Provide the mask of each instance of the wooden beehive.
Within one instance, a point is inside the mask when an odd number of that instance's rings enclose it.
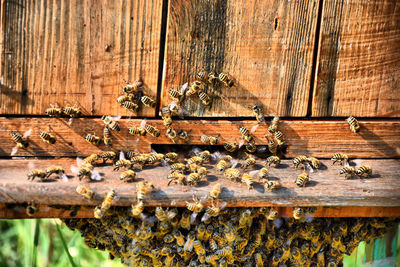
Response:
[[[85,200],[74,191],[78,182],[75,177],[67,183],[59,181],[45,183],[25,181],[29,166],[44,168],[56,163],[68,170],[76,157],[108,150],[104,145],[94,146],[83,140],[86,133],[102,134],[101,114],[121,115],[121,132],[114,136],[113,151],[150,151],[152,145],[170,145],[158,111],[169,102],[168,90],[194,80],[198,70],[227,72],[236,80],[233,89],[221,86],[216,89],[210,107],[203,106],[196,97],[185,103],[187,113],[184,119],[176,118],[173,128],[190,131],[191,145],[200,145],[200,135],[221,135],[224,141],[237,141],[241,138],[237,126],[244,125],[250,128],[256,124],[249,106],[255,104],[262,106],[268,121],[274,114],[283,117],[281,127],[288,144],[283,168],[272,170],[273,176],[280,179],[286,188],[276,193],[259,190],[248,191],[245,186],[221,180],[218,174],[212,173],[212,179],[195,188],[167,187],[166,169],[162,167],[146,170],[137,175],[151,181],[159,188],[147,200],[148,205],[183,206],[195,191],[200,196],[206,194],[218,180],[230,189],[221,196],[232,206],[278,206],[283,214],[290,214],[292,206],[318,206],[316,216],[331,217],[347,217],[400,216],[399,156],[396,151],[400,143],[400,4],[394,0],[361,1],[355,0],[337,2],[332,0],[268,1],[221,0],[203,1],[154,0],[150,1],[73,1],[57,0],[47,3],[42,1],[1,0],[0,12],[0,158],[0,218],[22,218],[28,216],[15,205],[31,202],[42,205],[35,217],[70,217],[69,213],[53,207],[56,205],[84,205],[77,217],[93,217],[93,206],[100,204],[107,190],[115,188],[121,198],[116,204],[125,206],[135,202],[135,185],[121,183],[110,167],[102,167],[104,182],[89,184],[99,195],[93,200]],[[293,182],[298,172],[291,168],[289,159],[303,153],[328,160],[336,151],[346,153],[351,158],[372,166],[375,175],[370,179],[345,180],[337,177],[338,168],[332,167],[329,160],[322,161],[327,168],[312,176],[312,186],[297,189]],[[122,91],[123,79],[130,81],[142,79],[146,94],[157,100],[156,108],[146,107],[134,115],[115,102]],[[72,121],[44,116],[45,109],[56,103],[61,106],[78,104],[85,115]],[[139,141],[126,133],[129,125],[139,125],[144,117],[162,131],[160,138],[141,137]],[[12,159],[10,153],[15,145],[10,138],[10,130],[22,132],[33,129],[28,149],[20,149]],[[38,132],[49,125],[58,139],[53,146],[40,141]],[[352,133],[344,119],[351,115],[357,117],[361,125],[359,134]],[[259,127],[255,133],[257,146],[265,144],[266,124]]]

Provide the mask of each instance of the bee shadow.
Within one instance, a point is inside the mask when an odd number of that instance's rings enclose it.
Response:
[[[320,166],[318,170],[327,170],[328,168],[324,163],[320,162]]]
[[[317,185],[319,183],[317,182],[318,181],[312,180],[311,181],[310,180],[306,186],[307,187],[313,187]]]
[[[66,175],[67,178],[70,179],[74,178],[76,176],[72,175]]]
[[[267,178],[269,179],[267,180],[275,181],[279,181],[279,178],[277,177],[272,176]]]
[[[283,163],[280,164],[274,168],[278,169],[284,169],[289,167],[289,165],[284,163],[282,164]]]
[[[39,182],[43,183],[48,183],[55,182],[59,179],[53,178],[49,178],[47,179],[46,179],[42,181]]]
[[[209,175],[208,174],[207,179],[209,182],[214,182],[218,180],[218,177],[215,175]]]
[[[138,177],[133,180],[129,181],[130,183],[133,182],[138,182],[143,181],[146,179],[139,177]]]
[[[256,191],[260,193],[264,193],[265,191],[265,189],[263,185],[259,183],[255,183],[254,182],[253,187]]]
[[[197,185],[197,187],[204,187],[210,184],[208,181],[207,181],[201,180],[203,181],[199,181]]]
[[[221,193],[220,198],[226,200],[230,199],[234,199],[235,192],[234,190],[230,190],[229,188],[224,186],[223,188],[222,186],[222,190]]]
[[[349,164],[349,166],[355,167],[356,165],[356,163],[352,161],[350,161]],[[338,165],[341,166],[343,165]]]

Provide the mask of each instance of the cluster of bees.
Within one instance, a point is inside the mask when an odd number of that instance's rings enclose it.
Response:
[[[125,81],[126,85],[123,88],[123,92],[125,93],[117,98],[117,102],[123,107],[132,112],[138,112],[140,108],[140,103],[148,107],[154,108],[156,105],[156,101],[154,100],[150,97],[143,94],[143,82],[139,80],[131,84],[129,82]]]
[[[177,208],[165,209],[160,207],[154,208],[146,207],[141,218],[132,213],[133,208],[121,207],[112,207],[99,219],[65,219],[64,221],[69,228],[80,231],[85,242],[89,247],[101,250],[108,250],[112,259],[120,258],[121,262],[129,266],[327,266],[331,267],[339,266],[344,254],[351,254],[361,241],[366,241],[383,236],[387,230],[398,222],[394,219],[382,218],[342,218],[338,219],[324,218],[313,218],[309,215],[300,215],[302,219],[290,218],[277,218],[277,212],[269,208],[228,208],[223,210],[216,216],[206,216],[206,212],[193,217],[193,213],[184,208]]]

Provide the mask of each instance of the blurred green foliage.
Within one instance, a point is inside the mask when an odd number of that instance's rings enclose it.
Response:
[[[29,219],[24,220],[0,220],[0,267],[26,267],[30,266],[45,267],[72,267],[67,254],[63,246],[62,240],[57,230],[57,224],[60,225],[60,229],[73,260],[77,266],[94,267],[121,267],[126,265],[121,264],[119,260],[109,260],[107,252],[91,249],[86,246],[79,232],[71,230],[56,219],[43,219],[39,220]],[[40,223],[39,224],[36,250],[34,244],[36,222]]]

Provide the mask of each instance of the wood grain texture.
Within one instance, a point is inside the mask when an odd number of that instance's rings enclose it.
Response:
[[[400,117],[400,111],[400,2],[393,0],[385,0],[363,1],[359,0],[341,1],[328,0],[323,2],[323,9],[321,25],[321,30],[316,80],[313,95],[312,116],[337,116]]]
[[[150,181],[155,187],[154,191],[146,195],[144,201],[147,206],[185,206],[187,201],[191,201],[193,193],[200,198],[208,194],[214,184],[219,183],[224,188],[220,196],[221,200],[226,201],[228,206],[250,207],[269,206],[281,206],[285,207],[300,206],[324,206],[335,207],[339,206],[388,207],[400,207],[400,192],[398,166],[399,168],[400,160],[361,160],[358,165],[370,165],[374,171],[371,179],[356,179],[346,180],[338,175],[340,166],[331,166],[330,161],[324,160],[322,169],[310,174],[310,184],[303,188],[297,187],[294,182],[297,176],[301,171],[293,168],[290,160],[284,160],[279,168],[270,168],[270,180],[279,180],[284,188],[271,192],[265,191],[261,184],[255,184],[254,190],[248,190],[246,185],[225,179],[215,170],[214,165],[205,164],[208,169],[208,177],[200,182],[198,186],[194,187],[175,185],[167,186],[168,167],[145,168],[137,173],[137,181]],[[113,171],[112,165],[94,168],[102,175],[103,181],[90,183],[86,181],[79,182],[78,178],[70,171],[70,166],[76,164],[73,159],[59,159],[57,160],[0,160],[0,203],[22,203],[33,202],[37,204],[56,205],[80,205],[91,206],[100,204],[109,190],[114,189],[120,198],[114,204],[118,206],[128,206],[136,202],[136,182],[128,183],[119,180],[119,176],[122,171]],[[35,181],[31,182],[26,180],[26,176],[30,169],[35,168],[44,169],[54,164],[61,165],[70,177],[68,183],[57,180],[46,182]],[[92,189],[96,193],[93,200],[89,200],[79,195],[75,190],[78,184],[84,184]],[[206,200],[203,205],[210,205],[210,201]]]
[[[339,152],[346,153],[352,158],[389,158],[400,157],[396,152],[396,147],[400,146],[400,121],[360,121],[361,129],[358,134],[351,133],[348,123],[344,121],[289,121],[283,120],[279,129],[285,134],[287,147],[285,156],[291,158],[303,154],[324,158],[331,158],[332,154]],[[0,156],[9,156],[15,144],[11,139],[10,130],[18,131],[22,134],[29,129],[33,129],[29,140],[30,146],[26,149],[19,149],[16,156],[86,156],[90,154],[110,150],[109,148],[102,144],[98,147],[87,142],[83,137],[88,133],[95,134],[101,137],[104,125],[101,119],[77,118],[69,126],[68,119],[44,118],[0,118]],[[249,129],[256,125],[256,121],[227,121],[186,120],[176,121],[171,126],[176,130],[183,129],[190,134],[190,145],[199,145],[201,135],[209,135],[214,136],[221,135],[220,140],[221,145],[225,142],[231,142],[240,143],[241,137],[238,128],[243,125]],[[168,145],[173,144],[165,135],[166,129],[161,120],[148,120],[147,124],[157,127],[161,133],[159,139],[148,135],[144,137],[137,137],[128,134],[128,127],[139,126],[143,120],[137,119],[122,119],[118,122],[121,128],[121,132],[112,131],[114,147],[110,149],[115,151],[121,150],[126,151],[136,150],[149,153],[152,144]],[[258,127],[254,133],[256,145],[264,145],[268,142],[264,136],[267,132],[268,125],[264,124]],[[49,124],[51,126],[50,130],[58,140],[53,146],[42,141],[39,136],[39,130],[47,130]]]
[[[193,97],[186,101],[185,107],[191,116],[249,116],[251,112],[247,105],[257,104],[263,107],[265,113],[292,116],[305,116],[307,111],[310,83],[312,61],[319,1],[299,1],[215,0],[209,1],[171,0],[169,6],[164,75],[162,90],[162,105],[169,103],[168,90],[172,88],[178,89],[185,83],[195,80],[196,73],[201,70],[221,72],[228,72],[235,80],[236,85],[230,89],[223,86],[210,87],[205,90],[213,96],[211,108],[199,105],[198,97]]]
[[[0,219],[22,219],[45,218],[94,218],[94,206],[79,206],[76,216],[71,216],[70,212],[77,206],[63,206],[57,207],[45,205],[38,205],[38,212],[31,216],[26,215],[26,204],[6,204],[0,203]],[[317,207],[316,211],[313,215],[313,217],[400,217],[400,207]],[[288,217],[293,217],[293,207],[275,207],[281,217],[287,218]]]
[[[101,115],[105,113],[120,115],[132,115],[116,103],[116,99],[122,92],[123,79],[131,81],[141,78],[145,85],[144,93],[156,99],[157,93],[162,5],[162,0],[143,1],[139,0],[98,1],[94,0],[78,1],[54,0],[50,1],[40,0],[32,0],[26,1],[18,0],[16,1],[2,1],[2,10],[6,9],[4,19],[2,15],[1,47],[0,89],[0,114],[43,114],[50,103],[64,106],[68,103],[80,105],[85,115]],[[155,116],[155,110],[145,107],[138,115]]]

